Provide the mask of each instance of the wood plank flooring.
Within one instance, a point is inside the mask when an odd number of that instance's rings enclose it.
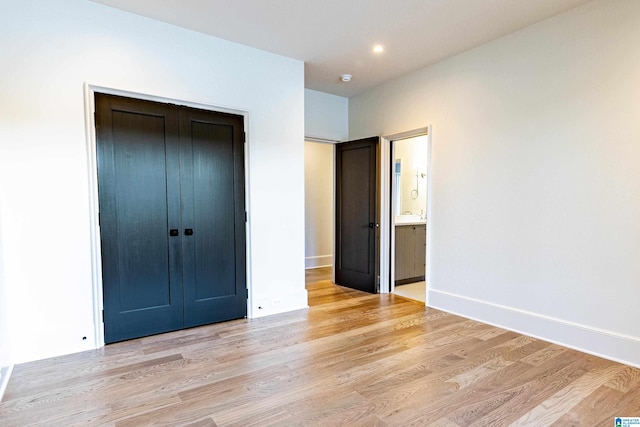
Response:
[[[640,416],[640,370],[425,307],[422,303],[394,295],[371,295],[333,285],[322,270],[308,273],[309,309],[252,320],[239,320],[120,343],[97,350],[16,366],[0,409],[0,426],[87,426],[98,425],[121,426],[163,425],[210,426],[291,426],[314,425],[337,426],[496,426],[509,425],[570,426],[613,425],[613,416]]]

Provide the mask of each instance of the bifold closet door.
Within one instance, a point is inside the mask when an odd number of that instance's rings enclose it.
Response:
[[[246,316],[244,170],[244,140],[243,117],[233,115],[108,95],[96,94],[96,122],[103,277],[105,339],[108,343]]]
[[[181,229],[178,120],[175,106],[96,94],[96,120],[98,175],[105,339],[107,343],[179,329],[183,324],[182,265],[180,234],[171,236]]]

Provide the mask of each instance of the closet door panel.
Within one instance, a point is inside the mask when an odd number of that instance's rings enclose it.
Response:
[[[168,231],[171,227],[179,227],[179,179],[177,166],[178,152],[175,108],[115,97],[99,95],[96,99],[98,123],[98,177],[99,183],[105,326],[105,343],[113,342],[178,329],[182,324],[182,299],[179,242],[170,237]]]
[[[244,263],[244,197],[237,204],[236,192],[240,186],[243,190],[243,144],[241,140],[242,124],[235,115],[231,117],[201,110],[181,108],[180,115],[182,194],[182,209],[183,225],[186,233],[183,237],[185,326],[193,326],[246,316],[246,303]],[[242,172],[242,179],[237,183],[237,172]]]
[[[118,272],[120,282],[126,287],[127,297],[121,300],[121,308],[126,311],[151,308],[170,304],[171,296],[169,281],[169,261],[166,255],[169,251],[167,201],[166,147],[164,143],[164,118],[113,112],[114,140],[128,142],[114,146],[115,177],[114,190],[117,195],[115,200],[116,230],[115,236],[120,254]],[[150,287],[155,292],[148,292]],[[143,135],[140,131],[147,131]]]

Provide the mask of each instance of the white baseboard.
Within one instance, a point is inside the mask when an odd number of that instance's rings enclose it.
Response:
[[[0,368],[0,401],[1,403],[11,374],[13,369],[13,365],[9,365],[11,366]]]
[[[516,332],[610,360],[640,368],[640,338],[592,327],[510,307],[466,297],[438,290],[430,289],[428,293],[428,306],[488,324]]]
[[[22,336],[14,337],[12,341],[12,346],[11,361],[15,364],[19,364],[95,349],[95,340],[93,336],[94,329],[93,324],[89,323],[76,322],[75,324],[66,322],[61,324],[42,325],[37,332]]]
[[[309,267],[305,267],[305,270],[311,270],[323,268],[332,267],[334,266],[331,264],[327,264],[325,265],[321,265]]]
[[[306,289],[302,289],[295,292],[284,295],[262,296],[255,297],[252,307],[252,312],[248,314],[250,318],[256,318],[308,308],[308,293]]]
[[[325,267],[333,265],[333,255],[329,255],[313,256],[305,258],[305,269]]]

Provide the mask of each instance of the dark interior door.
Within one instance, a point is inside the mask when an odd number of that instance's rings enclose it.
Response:
[[[103,281],[103,299],[106,342],[110,342],[177,329],[182,326],[181,258],[179,254],[179,240],[169,235],[169,229],[180,228],[180,214],[177,118],[174,107],[122,98],[96,95],[96,123],[98,139],[97,149]]]
[[[246,316],[243,118],[237,116],[116,96],[96,94],[96,121],[100,226],[102,254],[105,342],[109,343],[209,323]]]
[[[181,108],[180,121],[182,202],[184,278],[184,318],[186,328],[240,317],[246,315],[245,260],[244,161],[243,117],[187,108]]]
[[[379,137],[373,137],[360,140],[336,144],[336,217],[335,226],[336,230],[335,249],[335,278],[336,284],[372,293],[377,293],[379,261],[379,207],[378,196],[379,192],[378,165],[377,159],[378,155]]]

